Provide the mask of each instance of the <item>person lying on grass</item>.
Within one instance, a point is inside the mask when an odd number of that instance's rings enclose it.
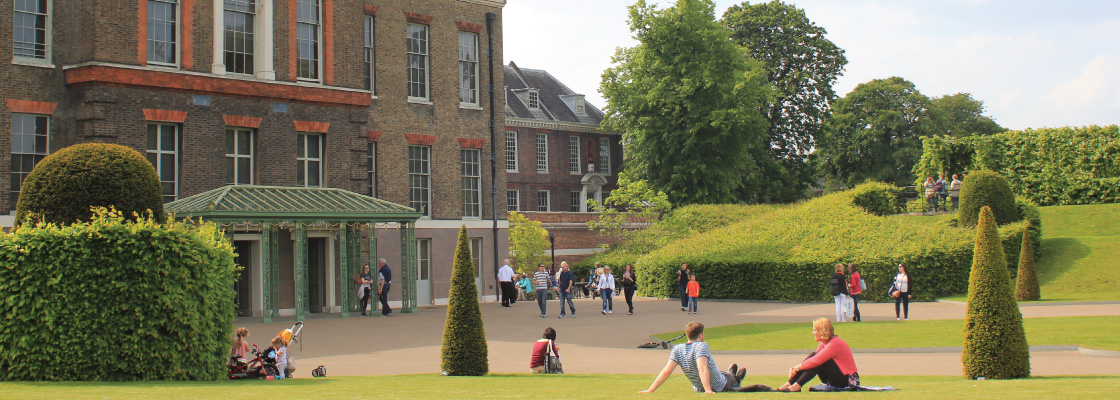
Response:
[[[688,338],[688,342],[673,347],[668,362],[648,389],[638,393],[653,393],[671,374],[675,368],[679,365],[686,376],[690,380],[695,391],[707,393],[736,391],[741,380],[745,375],[745,369],[738,369],[737,364],[731,364],[728,372],[719,371],[711,354],[708,345],[704,340],[704,324],[695,321],[687,324],[685,328],[685,332]]]
[[[818,344],[816,351],[812,353],[801,363],[790,368],[788,381],[777,389],[782,392],[799,392],[804,384],[819,375],[821,382],[833,387],[841,388],[860,385],[857,369],[850,347],[842,339],[835,335],[831,322],[826,318],[818,318],[813,323],[813,335]]]

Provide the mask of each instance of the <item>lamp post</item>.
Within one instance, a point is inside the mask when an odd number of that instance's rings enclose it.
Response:
[[[548,237],[550,242],[551,252],[551,260],[552,266],[550,274],[555,274],[555,237],[554,233],[550,232]]]

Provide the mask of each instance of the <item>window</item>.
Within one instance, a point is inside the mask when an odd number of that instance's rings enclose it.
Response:
[[[505,150],[505,160],[507,172],[518,172],[517,151],[517,132],[513,131],[506,131]]]
[[[241,74],[254,74],[254,29],[255,7],[253,0],[224,0],[224,55],[226,72]]]
[[[50,60],[51,13],[52,1],[48,0],[16,0],[14,7],[13,54],[15,58],[37,60],[41,62],[46,62]]]
[[[153,64],[176,65],[177,61],[178,24],[177,26],[178,0],[148,0],[147,55],[148,62]]]
[[[539,92],[533,88],[528,91],[528,108],[532,110],[538,110],[540,107],[539,96]]]
[[[542,190],[537,192],[538,207],[537,211],[546,212],[550,211],[550,200],[549,196],[551,191],[546,190]]]
[[[542,173],[548,173],[547,133],[537,133],[536,138],[536,148],[537,168],[537,172]]]
[[[318,81],[320,77],[320,59],[321,23],[320,19],[321,11],[320,0],[297,0],[297,79],[304,80]]]
[[[570,141],[569,146],[570,153],[569,162],[569,169],[571,174],[579,175],[581,173],[580,158],[580,138],[574,135],[569,137]]]
[[[578,115],[586,115],[586,105],[584,96],[580,95],[575,97],[575,113]]]
[[[461,105],[478,105],[479,101],[478,94],[478,35],[474,33],[464,32],[459,32],[458,36],[459,50],[459,75],[460,87],[459,89]]]
[[[297,181],[296,185],[302,187],[322,187],[323,136],[319,134],[309,133],[299,133],[297,136]]]
[[[23,181],[38,162],[45,158],[49,151],[49,117],[42,115],[29,115],[13,114],[11,118],[11,148],[12,154],[10,176],[10,208],[15,211]]]
[[[482,238],[475,237],[473,238],[469,238],[469,244],[471,252],[471,259],[474,267],[475,273],[475,277],[477,278],[481,276],[481,272],[482,246]]]
[[[605,138],[601,138],[599,142],[600,150],[600,172],[610,175],[611,173],[610,150],[609,145],[609,139]]]
[[[254,165],[255,145],[254,130],[245,128],[226,128],[226,184],[243,185],[251,185],[255,182]]]
[[[407,72],[408,96],[410,100],[429,101],[428,72],[428,25],[408,23],[407,28]]]
[[[431,239],[416,239],[417,245],[417,265],[418,269],[417,280],[430,280],[430,249]]]
[[[178,191],[179,143],[179,126],[175,124],[164,124],[148,124],[147,129],[147,158],[155,168],[161,182],[162,192],[165,203],[176,200]]]
[[[365,147],[365,158],[366,174],[370,175],[369,180],[370,178],[370,197],[377,197],[377,142],[372,141]]]
[[[480,150],[476,149],[461,149],[461,181],[463,212],[462,217],[481,217],[481,183]]]
[[[431,216],[429,209],[430,201],[430,155],[431,147],[427,146],[409,146],[409,195],[410,207],[421,213],[425,216]]]
[[[570,212],[580,212],[582,211],[581,207],[582,203],[582,193],[579,191],[571,191],[570,194]]]
[[[375,21],[373,16],[366,16],[364,19],[364,58],[365,66],[364,70],[365,78],[365,87],[376,95],[375,84],[375,74],[374,65],[375,58],[374,35]]]
[[[519,202],[519,190],[513,189],[507,191],[507,211],[520,211]]]

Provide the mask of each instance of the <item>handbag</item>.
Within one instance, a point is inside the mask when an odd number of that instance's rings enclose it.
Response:
[[[362,283],[362,279],[360,275],[356,275],[353,279],[353,282],[356,284],[361,285]]]
[[[550,339],[548,346],[545,363],[545,373],[552,374],[564,374],[563,369],[560,357],[554,354],[553,343]]]
[[[867,286],[865,281],[862,277],[860,280],[860,287],[861,291],[867,289]]]
[[[888,290],[888,295],[893,298],[898,298],[900,295],[900,293],[894,285],[892,283],[892,285]]]
[[[849,296],[845,296],[845,297],[842,303],[842,312],[845,317],[852,318],[854,315],[854,302],[853,298]]]

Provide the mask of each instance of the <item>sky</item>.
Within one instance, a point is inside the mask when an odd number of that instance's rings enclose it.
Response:
[[[1120,113],[1120,1],[1106,1],[888,0],[785,0],[804,10],[810,20],[828,31],[827,37],[844,50],[849,63],[834,87],[838,97],[848,94],[856,85],[875,79],[899,76],[913,82],[922,93],[930,97],[966,92],[985,103],[986,114],[1008,129],[1117,124]],[[588,101],[601,108],[606,104],[598,90],[602,71],[609,67],[616,48],[636,46],[627,26],[627,7],[636,0],[509,0],[503,12],[504,59],[521,67],[546,70],[575,91],[587,95]],[[729,7],[742,1],[716,0],[716,18]],[[665,8],[674,1],[650,1]]]

